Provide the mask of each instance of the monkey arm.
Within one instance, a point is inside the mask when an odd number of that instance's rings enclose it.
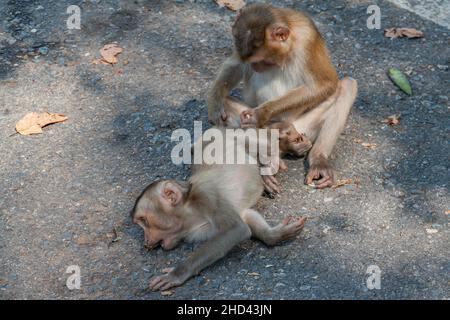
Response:
[[[254,111],[258,127],[266,126],[270,120],[279,115],[288,111],[295,111],[295,116],[297,117],[310,110],[324,101],[336,91],[338,82],[330,80],[313,86],[302,86],[292,90],[278,99],[269,101],[257,107]]]
[[[243,222],[240,223],[232,226],[227,229],[220,232],[202,245],[189,257],[182,263],[173,270],[174,274],[187,276],[188,278],[199,273],[203,269],[225,256],[233,247],[244,240],[251,238],[251,232],[248,226]]]
[[[251,229],[239,218],[240,222],[228,227],[227,229],[220,231],[214,236],[202,245],[190,256],[184,261],[178,265],[171,271],[167,274],[155,277],[150,282],[150,288],[153,290],[166,290],[172,287],[177,286],[182,284],[191,277],[199,273],[201,270],[215,262],[226,255],[233,247],[242,241],[251,238]]]
[[[238,57],[235,54],[226,60],[220,69],[218,75],[208,91],[207,97],[208,115],[210,120],[216,123],[222,115],[225,119],[227,114],[224,114],[224,107],[223,105],[225,97],[228,96],[229,92],[239,84],[243,76],[243,65]]]

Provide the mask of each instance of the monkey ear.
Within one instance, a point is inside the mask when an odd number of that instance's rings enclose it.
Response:
[[[284,25],[277,24],[272,26],[271,35],[272,39],[278,41],[285,41],[289,38],[290,34],[290,31],[288,27]]]
[[[166,182],[162,190],[162,197],[166,200],[173,206],[175,206],[182,200],[183,194],[180,188],[175,184],[170,182]]]

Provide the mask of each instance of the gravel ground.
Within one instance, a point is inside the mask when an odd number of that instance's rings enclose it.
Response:
[[[350,75],[359,81],[359,95],[336,149],[335,164],[339,179],[351,178],[360,182],[332,190],[314,190],[304,185],[305,166],[303,160],[288,160],[289,172],[279,176],[285,191],[274,199],[261,198],[258,207],[270,222],[275,223],[288,214],[301,214],[309,217],[306,229],[298,239],[272,249],[250,239],[237,247],[226,257],[166,297],[147,290],[149,278],[187,256],[195,247],[186,244],[170,252],[143,249],[143,232],[130,222],[129,213],[136,197],[146,185],[155,179],[171,177],[183,179],[189,175],[188,166],[176,166],[170,162],[171,132],[178,127],[193,130],[193,120],[206,121],[205,92],[220,64],[231,51],[232,43],[230,28],[234,13],[218,6],[212,1],[158,1],[72,0],[50,1],[1,0],[0,8],[0,298],[5,299],[184,299],[446,299],[450,298],[449,202],[450,160],[449,74],[450,54],[449,30],[386,1],[377,1],[382,11],[382,27],[413,27],[425,32],[424,39],[386,39],[382,30],[370,30],[366,28],[367,8],[373,1],[354,0],[320,1],[272,1],[278,4],[305,10],[314,18],[327,41],[341,76]],[[29,111],[47,111],[67,114],[69,121],[47,127],[42,135],[28,136],[13,135],[15,123]],[[90,62],[99,56],[99,48],[115,40],[125,49],[116,66],[94,65]],[[386,76],[389,67],[396,67],[409,74],[414,93],[411,97],[398,90]],[[66,7],[75,4],[82,8],[81,30],[68,30]],[[77,264],[81,271],[81,290],[68,290],[66,268]],[[368,290],[366,269],[375,264],[381,269],[381,289]],[[401,124],[391,127],[381,121],[393,114],[401,114]],[[365,149],[357,140],[377,144],[375,149]]]

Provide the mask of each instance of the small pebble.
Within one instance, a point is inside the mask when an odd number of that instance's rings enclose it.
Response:
[[[43,46],[45,47],[41,47],[38,49],[38,53],[42,55],[47,55],[49,51],[48,47]]]

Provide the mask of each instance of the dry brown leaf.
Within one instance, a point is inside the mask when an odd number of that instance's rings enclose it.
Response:
[[[239,10],[245,6],[245,1],[243,0],[216,0],[217,4],[221,7],[225,7],[224,6],[234,11],[235,11]]]
[[[373,149],[377,147],[377,144],[373,143],[361,143],[362,146],[369,149]]]
[[[343,180],[339,180],[330,188],[335,189],[336,189],[345,185],[354,184],[353,179],[341,179]],[[356,182],[355,183],[356,185]]]
[[[391,126],[393,126],[399,124],[400,120],[400,115],[395,114],[388,117],[388,118],[383,120],[383,122]]]
[[[413,28],[394,28],[396,27],[392,28],[385,29],[385,37],[387,37],[393,39],[400,37],[416,38],[420,38],[423,37],[423,32],[420,31]]]
[[[176,292],[172,290],[167,290],[165,291],[161,291],[161,295],[164,296],[171,296]]]
[[[94,59],[91,63],[95,65],[99,65],[100,64],[105,65],[109,65],[111,64],[107,62],[102,59]]]
[[[364,141],[362,139],[354,139],[354,143],[360,144]]]
[[[260,276],[260,274],[256,272],[249,272],[248,275],[251,276]]]
[[[32,112],[27,114],[21,119],[16,123],[16,130],[19,134],[24,135],[39,134],[43,132],[42,129],[44,126],[55,123],[62,122],[69,118],[64,115],[60,114],[56,114],[45,112],[37,113],[39,112]]]
[[[107,63],[111,64],[115,64],[118,62],[117,55],[123,52],[123,48],[119,47],[116,43],[111,43],[113,44],[106,44],[100,51],[103,60]]]

